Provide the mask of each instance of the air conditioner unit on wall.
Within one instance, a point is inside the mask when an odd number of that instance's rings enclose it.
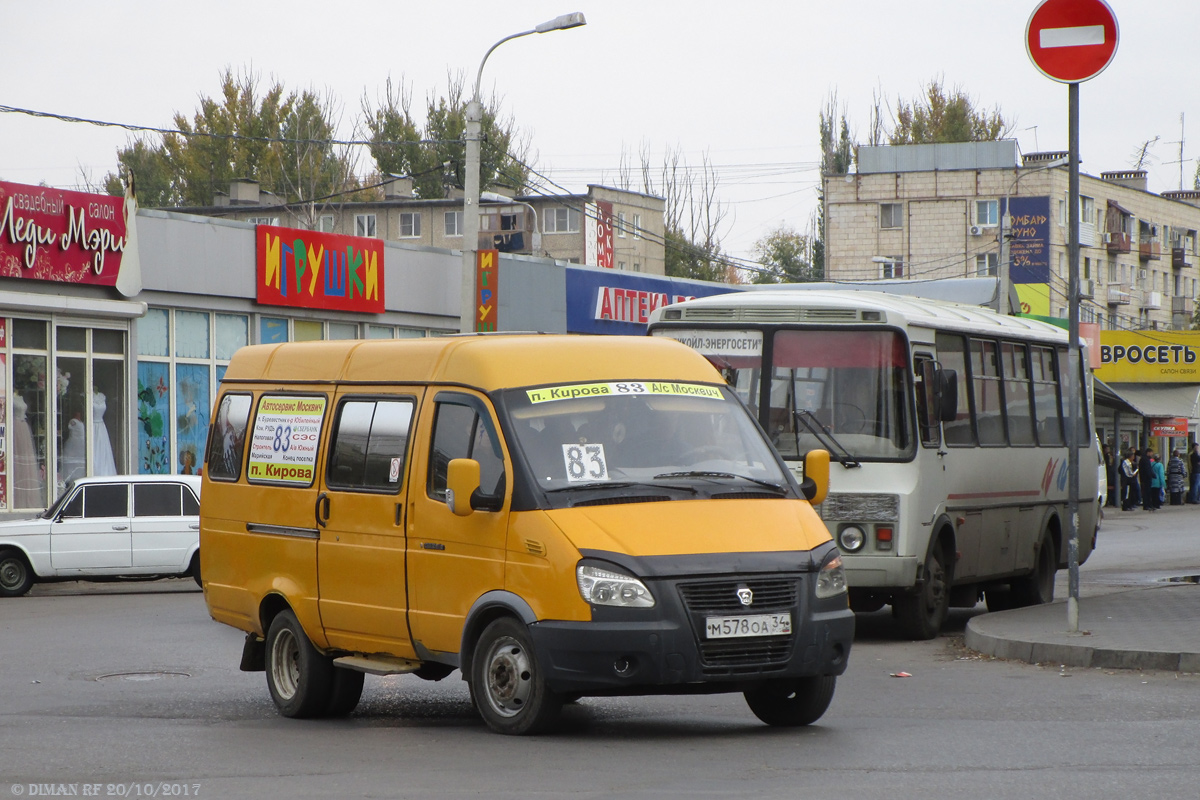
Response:
[[[982,227],[977,225],[972,225],[969,230],[970,234],[974,236],[982,235]]]

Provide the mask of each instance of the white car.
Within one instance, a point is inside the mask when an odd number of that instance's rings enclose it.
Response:
[[[22,596],[38,581],[142,579],[173,576],[192,576],[199,585],[199,475],[120,475],[82,478],[72,481],[55,503],[38,518],[0,522],[0,597]]]

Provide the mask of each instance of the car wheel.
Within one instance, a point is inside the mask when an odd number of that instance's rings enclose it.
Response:
[[[555,724],[561,711],[563,698],[548,688],[541,674],[531,640],[524,624],[513,618],[505,617],[494,621],[485,628],[475,647],[470,676],[470,686],[472,699],[480,715],[491,729],[501,734],[520,735],[542,732]]]
[[[190,562],[187,574],[191,576],[199,587],[203,589],[202,577],[201,577],[199,553],[197,551],[193,556]]]
[[[273,701],[283,716],[294,718],[308,718],[325,714],[331,701],[334,668],[330,659],[322,654],[314,647],[291,610],[283,610],[272,621],[266,638],[265,668],[268,687]]]
[[[13,549],[0,550],[0,596],[7,597],[15,597],[24,595],[29,591],[35,581],[34,574],[24,556],[20,551]]]
[[[823,715],[830,705],[836,685],[836,676],[815,676],[806,678],[772,680],[744,693],[745,700],[756,717],[766,724],[781,727],[806,726],[816,721]]]

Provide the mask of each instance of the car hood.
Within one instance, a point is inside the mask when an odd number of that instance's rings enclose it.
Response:
[[[36,516],[35,518],[9,520],[0,522],[0,539],[14,536],[44,534],[49,533],[52,521]]]

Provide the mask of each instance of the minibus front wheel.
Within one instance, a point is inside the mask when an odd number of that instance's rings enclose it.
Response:
[[[511,617],[500,617],[486,626],[474,649],[469,682],[472,701],[486,724],[497,733],[516,735],[539,733],[552,726],[558,719],[564,699],[549,689],[541,673],[531,639],[523,623]]]
[[[756,717],[766,724],[779,727],[792,727],[805,726],[817,721],[825,712],[831,703],[836,685],[836,676],[814,676],[805,678],[770,680],[755,688],[744,693],[747,704]]]

